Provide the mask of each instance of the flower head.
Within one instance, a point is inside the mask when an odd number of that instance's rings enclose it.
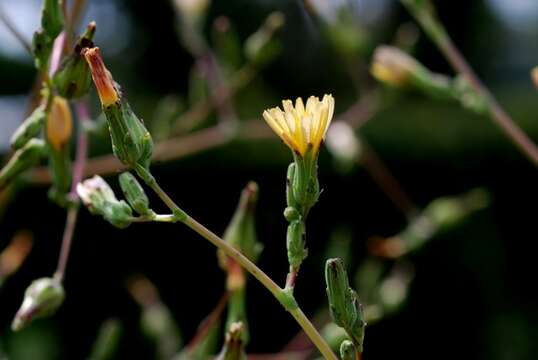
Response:
[[[81,53],[85,58],[90,68],[91,74],[98,92],[99,97],[103,107],[109,106],[117,102],[119,98],[118,94],[114,86],[114,82],[110,73],[106,68],[103,61],[98,47],[91,48],[84,48]]]
[[[308,98],[305,107],[301,98],[297,98],[294,107],[291,100],[282,100],[283,110],[278,107],[272,108],[264,111],[263,116],[268,124],[286,144],[291,149],[303,158],[310,148],[316,155],[318,152],[334,113],[334,98],[330,95],[325,95],[321,101],[316,97],[312,96]]]

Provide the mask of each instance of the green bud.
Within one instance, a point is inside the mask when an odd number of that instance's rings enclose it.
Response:
[[[42,129],[45,122],[46,117],[45,106],[38,106],[32,113],[16,130],[13,134],[10,141],[12,149],[19,149],[23,147],[29,140],[37,136]]]
[[[261,28],[246,39],[245,44],[245,53],[248,60],[255,64],[262,65],[266,64],[276,57],[279,53],[281,49],[280,43],[275,40],[274,37],[275,32],[281,28],[284,24],[284,15],[279,12],[272,12],[267,18]]]
[[[123,163],[133,168],[139,166],[148,169],[153,149],[153,141],[143,122],[134,114],[129,105],[125,100],[120,103],[116,103],[102,109],[107,119],[111,136],[113,151],[116,157]]]
[[[101,101],[103,111],[107,120],[112,142],[113,151],[116,157],[123,163],[132,168],[142,167],[148,170],[153,149],[153,141],[142,120],[135,115],[126,99],[122,95],[119,89],[119,85],[115,84],[110,73],[106,68],[102,59],[98,48],[93,48],[85,49],[82,53],[89,65],[95,85]]]
[[[33,51],[35,65],[38,70],[42,71],[46,70],[54,41],[63,29],[64,21],[61,5],[61,1],[57,0],[44,0],[43,2],[41,16],[41,29],[35,32],[32,41],[32,53]]]
[[[291,269],[295,271],[298,270],[301,264],[308,254],[308,250],[306,248],[304,233],[305,233],[304,224],[301,220],[292,221],[288,226],[287,231],[287,252],[289,264]]]
[[[61,4],[63,0],[44,0],[43,3],[41,18],[41,25],[46,34],[51,38],[55,39],[62,30],[64,25],[64,20],[62,8]]]
[[[244,331],[244,327],[241,322],[237,322],[230,325],[226,334],[225,339],[225,343],[221,352],[217,358],[217,360],[246,360],[247,358],[245,351],[245,345],[242,339],[242,332]]]
[[[119,180],[120,186],[124,194],[127,201],[132,208],[141,215],[150,215],[154,213],[149,207],[149,200],[144,190],[140,184],[135,177],[135,176],[128,172],[124,172],[119,176]]]
[[[304,222],[310,210],[318,200],[320,194],[317,173],[317,155],[313,151],[307,150],[307,151],[303,158],[294,154],[294,161],[295,165],[292,169],[288,168],[288,186],[289,186],[287,199],[292,201],[286,205],[296,208],[302,216]]]
[[[59,68],[54,75],[53,82],[58,93],[65,98],[77,98],[82,96],[87,93],[92,81],[90,71],[87,63],[81,54],[81,50],[93,46],[92,40],[95,33],[96,27],[95,22],[91,22],[88,26],[86,32],[77,40],[72,53],[64,58]]]
[[[340,348],[340,356],[342,360],[356,360],[356,350],[354,345],[352,341],[348,340],[345,340],[341,343]]]
[[[301,215],[299,213],[294,207],[293,207],[290,206],[286,207],[283,214],[284,214],[285,219],[289,221],[289,222],[296,221],[301,219]]]
[[[21,149],[17,150],[4,167],[0,171],[0,189],[6,185],[21,173],[38,163],[46,152],[46,146],[43,140],[32,138]]]
[[[338,258],[326,260],[325,276],[327,287],[327,291],[331,316],[335,324],[345,329],[348,334],[356,345],[359,352],[362,352],[362,347],[364,336],[364,329],[366,325],[362,308],[357,295],[355,291],[350,288],[347,274],[342,261]]]
[[[41,71],[45,71],[47,67],[49,58],[52,51],[53,41],[44,31],[43,29],[35,32],[33,36],[32,43],[32,51],[34,58],[34,62],[37,69]]]
[[[35,319],[46,317],[54,314],[59,307],[64,302],[65,294],[62,284],[54,278],[41,278],[40,279],[33,281],[30,286],[26,289],[23,302],[16,314],[11,326],[14,332],[20,330],[29,324]]]
[[[230,223],[224,233],[223,239],[241,251],[246,257],[255,262],[263,248],[262,244],[258,242],[255,229],[255,210],[257,202],[259,189],[255,182],[249,182],[242,192],[238,205]]]
[[[119,228],[124,228],[131,224],[132,218],[132,210],[124,200],[118,201],[109,185],[100,176],[96,175],[92,178],[88,179],[77,185],[77,193],[84,204],[92,214],[101,215],[102,217],[113,225]]]

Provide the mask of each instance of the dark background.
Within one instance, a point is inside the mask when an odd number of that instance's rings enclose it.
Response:
[[[472,115],[454,104],[435,101],[418,94],[388,92],[389,105],[360,130],[417,204],[423,206],[435,198],[483,187],[491,194],[491,205],[467,219],[461,226],[437,237],[411,258],[416,271],[406,306],[398,313],[367,329],[364,359],[412,358],[464,359],[537,359],[538,317],[535,262],[537,181],[536,169],[512,146],[488,118]],[[46,188],[36,187],[23,189],[0,222],[0,248],[22,227],[34,233],[34,247],[24,266],[0,289],[0,339],[13,359],[78,359],[87,356],[100,323],[111,316],[120,318],[125,327],[118,358],[152,358],[152,350],[138,330],[139,309],[125,289],[125,280],[134,273],[143,273],[158,286],[163,300],[171,309],[187,341],[199,323],[215,305],[223,291],[223,274],[216,264],[215,248],[183,226],[166,224],[139,224],[120,231],[82,209],[64,282],[68,297],[57,315],[15,335],[8,328],[25,288],[33,279],[51,274],[56,264],[66,213],[47,200]],[[258,265],[279,283],[283,283],[287,266],[285,257],[284,178],[290,154],[276,139],[269,141],[237,142],[181,160],[153,166],[156,177],[186,211],[217,233],[222,233],[233,213],[240,190],[251,179],[261,186],[256,229],[265,247]],[[256,29],[270,11],[280,9],[288,19],[280,36],[284,50],[261,74],[250,88],[239,93],[235,103],[242,118],[261,120],[261,110],[276,105],[280,99],[332,92],[336,100],[336,113],[343,112],[355,99],[354,91],[336,55],[316,25],[295,1],[215,0],[211,6],[207,23],[221,15],[229,16],[243,40]],[[534,91],[528,76],[530,67],[538,64],[538,9],[528,0],[536,19],[527,24],[513,14],[504,14],[523,27],[513,27],[495,13],[490,1],[439,1],[438,10],[453,39],[517,122],[537,141],[538,92]],[[137,2],[117,1],[115,15],[104,28],[126,30],[117,49],[98,28],[97,41],[117,81],[126,88],[134,109],[150,122],[157,102],[167,94],[186,94],[188,72],[193,60],[176,39],[174,14],[168,1]],[[372,236],[389,236],[400,232],[407,222],[361,167],[344,176],[338,172],[329,154],[323,149],[320,160],[320,180],[324,193],[308,219],[308,244],[310,251],[298,281],[297,298],[307,315],[327,305],[322,269],[327,241],[335,227],[348,228],[353,240],[351,274],[365,255],[365,241]],[[276,352],[300,329],[263,287],[251,280],[249,286],[250,352]],[[35,74],[29,59],[0,54],[1,97],[27,94]],[[402,7],[389,1],[385,12],[372,26],[374,43],[389,42],[398,25],[411,19]],[[415,56],[434,71],[451,73],[450,68],[425,36],[420,37]],[[93,141],[92,154],[108,152],[106,138]],[[90,1],[90,10],[109,1]],[[2,10],[10,11],[7,1]]]

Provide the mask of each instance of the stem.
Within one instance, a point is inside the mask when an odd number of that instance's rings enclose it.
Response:
[[[264,272],[234,247],[216,235],[183,211],[179,207],[155,181],[147,183],[161,199],[183,223],[210,242],[238,263],[254,277],[265,287],[280,301],[283,297],[283,290]],[[287,309],[292,315],[324,357],[330,360],[338,360],[328,345],[299,307],[287,307]]]
[[[87,135],[82,126],[83,123],[90,120],[87,104],[83,100],[77,104],[76,108],[80,125],[78,131],[77,146],[75,162],[73,168],[73,174],[70,194],[69,195],[73,202],[78,202],[78,197],[76,191],[76,187],[82,178],[87,157],[88,145],[88,140]],[[79,206],[77,204],[68,208],[66,224],[63,236],[58,265],[53,277],[62,283],[67,264],[77,219]]]
[[[488,89],[482,82],[454,44],[443,26],[433,13],[433,9],[425,8],[421,5],[416,5],[413,1],[405,0],[400,0],[402,2],[443,54],[455,71],[462,75],[476,92],[485,99],[487,105],[492,119],[508,138],[534,165],[538,166],[538,149],[535,144],[527,135],[513,120],[506,112]]]

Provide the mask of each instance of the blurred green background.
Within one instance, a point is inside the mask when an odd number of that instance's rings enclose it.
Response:
[[[416,273],[404,305],[396,313],[367,328],[364,359],[412,358],[538,359],[538,303],[535,262],[537,184],[537,171],[485,116],[476,115],[451,102],[435,100],[413,91],[398,91],[381,87],[378,92],[381,108],[359,131],[419,208],[439,197],[464,193],[479,186],[489,192],[491,204],[431,240],[407,259]],[[37,322],[21,333],[13,334],[8,327],[30,280],[50,274],[56,265],[65,218],[64,210],[48,201],[45,186],[28,186],[19,191],[0,221],[0,250],[20,228],[32,230],[35,246],[20,270],[0,288],[0,346],[10,359],[86,359],[101,322],[114,316],[123,322],[123,333],[116,358],[154,358],[154,350],[138,329],[139,309],[124,287],[128,276],[141,272],[157,286],[188,342],[199,323],[216,304],[224,288],[224,275],[216,263],[215,249],[184,227],[165,224],[140,224],[120,231],[82,209],[66,274],[66,302],[53,318]],[[346,60],[327,36],[327,18],[312,15],[299,0],[213,0],[208,10],[203,32],[211,44],[214,21],[226,16],[242,41],[258,29],[271,11],[282,11],[286,25],[275,35],[280,51],[231,101],[240,120],[262,122],[261,111],[279,104],[280,99],[332,93],[336,100],[336,115],[344,112],[376,84],[366,74],[372,51],[379,44],[392,42],[400,26],[413,20],[395,0],[352,0],[349,14],[361,28],[362,49]],[[250,179],[261,186],[256,228],[264,247],[259,266],[281,284],[286,273],[284,205],[285,170],[290,160],[289,151],[275,137],[261,140],[238,140],[185,158],[152,166],[162,185],[194,217],[219,234],[223,232],[235,208],[240,191]],[[189,105],[189,75],[195,59],[181,44],[173,1],[130,1],[90,0],[82,22],[97,21],[96,40],[114,77],[124,87],[132,105],[151,130],[159,129],[159,116],[179,115]],[[436,1],[438,13],[459,48],[519,125],[538,142],[538,92],[533,88],[528,71],[538,63],[538,2],[533,0]],[[310,254],[298,279],[297,299],[309,316],[327,306],[322,270],[328,242],[337,230],[351,241],[348,266],[352,275],[366,256],[368,239],[395,235],[405,228],[407,221],[360,164],[345,171],[325,149],[320,156],[320,181],[323,192],[307,223]],[[0,22],[0,148],[8,154],[8,139],[27,111],[28,96],[36,75],[31,59]],[[298,331],[298,327],[257,282],[249,282],[249,316],[252,335],[248,350],[253,353],[278,352]],[[28,40],[38,26],[40,0],[3,0],[0,6]],[[452,75],[452,70],[431,42],[420,33],[413,53],[423,64],[435,71]],[[91,156],[110,152],[107,134],[91,137]],[[96,94],[91,90],[92,115],[99,116]],[[210,115],[202,127],[217,123],[216,116]],[[346,1],[332,0],[326,6],[338,6]],[[359,76],[359,90],[351,75]],[[110,177],[111,183],[118,189],[115,177]]]

